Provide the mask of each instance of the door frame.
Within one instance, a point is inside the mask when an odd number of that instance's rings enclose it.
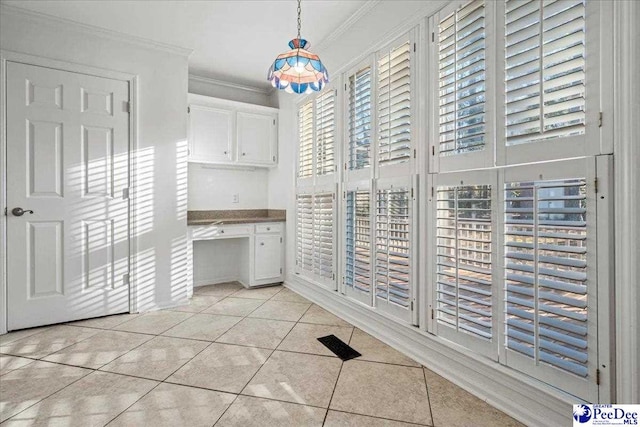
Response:
[[[130,105],[129,124],[129,186],[130,190],[129,199],[129,282],[129,312],[138,312],[136,273],[136,258],[138,242],[134,219],[136,215],[136,191],[137,187],[136,178],[137,165],[135,154],[138,150],[138,98],[139,76],[134,74],[127,73],[69,62],[7,50],[0,49],[0,106],[4,114],[0,114],[0,206],[1,210],[8,210],[7,199],[7,126],[6,121],[7,93],[6,89],[7,63],[12,62],[111,79],[129,82],[129,101]],[[8,317],[7,249],[7,215],[0,211],[0,335],[7,333]]]

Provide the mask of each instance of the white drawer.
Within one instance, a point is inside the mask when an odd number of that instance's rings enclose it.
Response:
[[[283,230],[283,224],[281,223],[267,223],[263,224],[256,224],[255,227],[255,231],[257,234],[270,233],[281,233]]]
[[[197,240],[216,239],[236,236],[247,236],[252,233],[251,226],[241,225],[230,225],[226,226],[222,225],[208,225],[204,226],[191,226],[191,240]]]

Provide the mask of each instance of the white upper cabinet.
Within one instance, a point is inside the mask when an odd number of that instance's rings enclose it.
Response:
[[[276,137],[277,132],[276,127],[277,120],[275,115],[270,114],[237,112],[237,133],[238,155],[238,161],[243,163],[276,164],[276,153],[277,144]]]
[[[233,111],[218,109],[196,105],[191,105],[189,109],[190,137],[190,160],[194,161],[215,162],[231,162],[233,158],[232,144],[233,140]]]
[[[268,167],[277,165],[277,137],[278,109],[213,98],[201,95],[189,94],[189,162],[217,164],[231,166],[261,166]]]

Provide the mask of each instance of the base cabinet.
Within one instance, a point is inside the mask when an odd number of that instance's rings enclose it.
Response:
[[[206,225],[190,226],[189,231],[191,254],[190,264],[193,270],[189,277],[195,277],[194,286],[237,280],[247,287],[259,286],[282,282],[284,278],[284,223],[257,223],[255,224],[229,225]],[[232,261],[228,258],[231,253],[235,254]],[[194,257],[193,252],[199,250],[204,252],[198,252]],[[228,271],[230,265],[235,268]]]
[[[255,252],[254,277],[256,281],[275,280],[277,281],[281,279],[283,271],[282,268],[282,238],[278,235],[256,235],[255,242]]]

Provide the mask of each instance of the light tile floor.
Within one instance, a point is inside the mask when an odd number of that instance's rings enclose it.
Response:
[[[516,421],[378,340],[288,289],[277,287],[248,290],[235,282],[198,288],[190,305],[141,315],[120,315],[16,332],[0,336],[0,421],[3,426],[53,425],[76,426],[266,426],[380,426],[397,427],[417,425],[439,426],[518,426]],[[318,342],[317,337],[334,334],[362,353],[362,357],[344,363]]]

